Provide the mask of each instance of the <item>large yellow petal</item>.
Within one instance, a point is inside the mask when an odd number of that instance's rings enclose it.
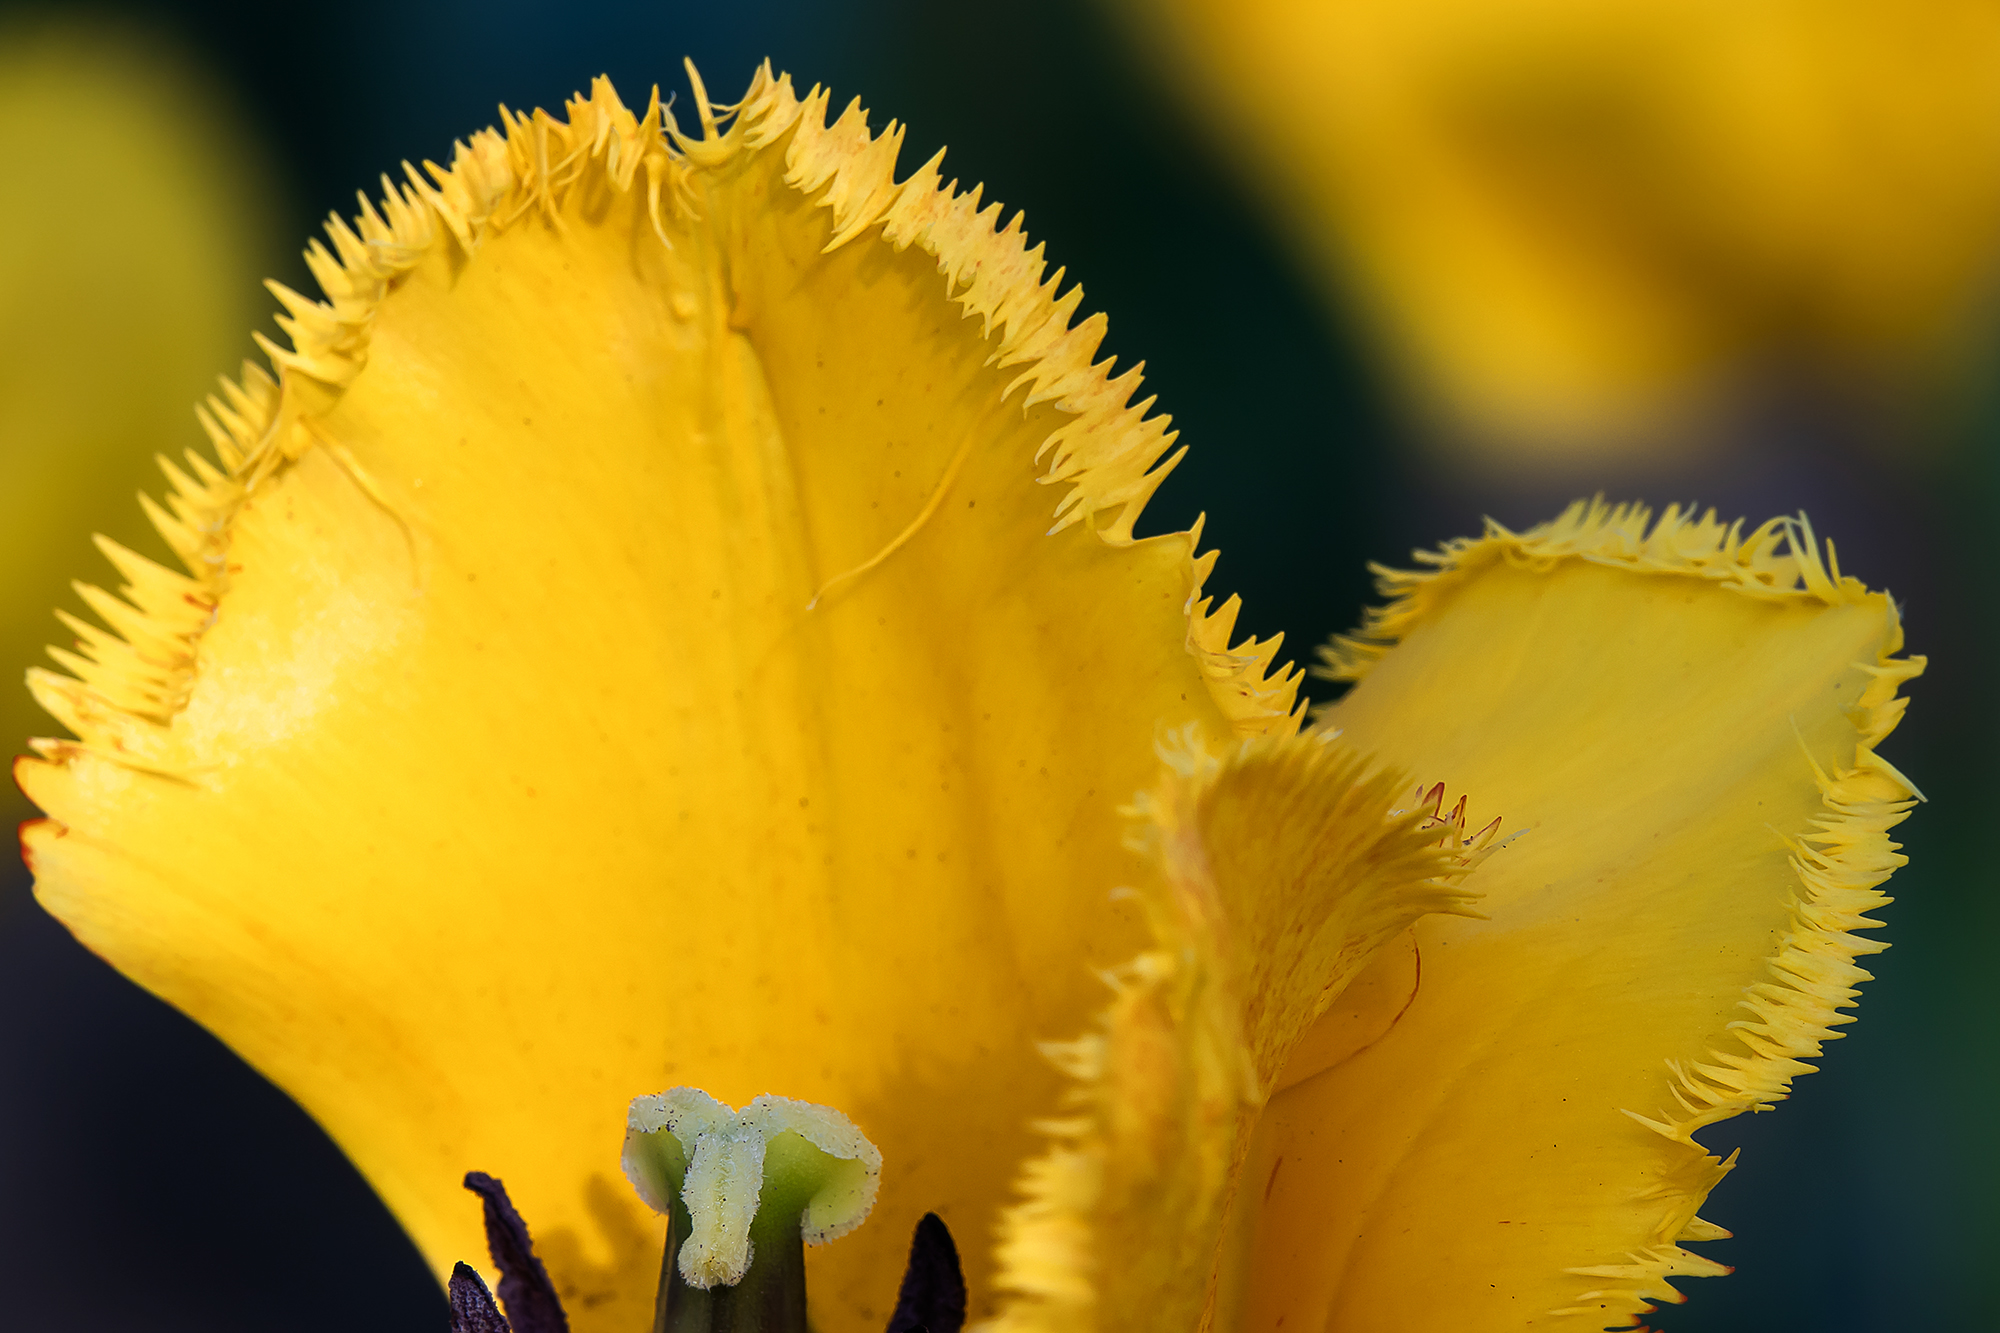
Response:
[[[1772,361],[1899,385],[1957,369],[1984,325],[2000,232],[2000,23],[1983,0],[1927,0],[1905,5],[1672,0],[1124,0],[1146,37],[1167,46],[1178,86],[1196,90],[1229,133],[1228,146],[1284,208],[1306,255],[1378,319],[1424,402],[1515,451],[1554,453],[1640,443]]]
[[[1715,1121],[1777,1101],[1816,1055],[1867,975],[1852,960],[1883,946],[1860,936],[1899,857],[1887,833],[1907,813],[1913,789],[1873,751],[1903,711],[1895,690],[1923,661],[1894,658],[1902,639],[1893,603],[1826,566],[1808,531],[1775,523],[1750,534],[1669,512],[1647,533],[1645,511],[1581,506],[1544,528],[1451,546],[1432,573],[1391,578],[1402,599],[1332,657],[1360,685],[1322,720],[1352,744],[1425,777],[1441,775],[1505,821],[1506,839],[1472,879],[1485,920],[1432,916],[1416,925],[1422,984],[1379,1041],[1277,1095],[1259,1125],[1245,1189],[1263,1189],[1245,1329],[1405,1330],[1623,1327],[1652,1300],[1678,1300],[1667,1279],[1727,1271],[1681,1244],[1726,1236],[1695,1213],[1725,1169],[1692,1136]]]
[[[539,1238],[581,1331],[645,1325],[660,1233],[616,1176],[629,1098],[689,1083],[733,1104],[773,1092],[839,1107],[886,1157],[875,1221],[813,1259],[816,1326],[855,1329],[885,1317],[916,1217],[936,1208],[964,1238],[974,1292],[992,1291],[982,1239],[1057,1080],[1031,1042],[1078,1029],[1098,1003],[1089,969],[1130,955],[1142,933],[1106,891],[1130,875],[1114,808],[1149,780],[1158,728],[1290,732],[1293,678],[1267,676],[1273,644],[1227,647],[1234,603],[1210,615],[1192,534],[1131,538],[1173,437],[1093,355],[1102,333],[997,208],[940,183],[935,159],[900,186],[891,178],[900,130],[871,139],[858,106],[827,126],[826,100],[762,73],[725,131],[703,103],[699,140],[627,112],[603,80],[560,121],[537,111],[460,145],[452,170],[416,174],[309,255],[328,303],[281,292],[294,345],[211,407],[221,468],[184,481],[164,526],[190,577],[114,554],[134,606],[97,599],[115,630],[35,689],[79,740],[47,743],[22,780],[51,819],[27,834],[42,900],[96,951],[203,1022],[300,1100],[360,1164],[440,1271],[485,1253],[464,1170],[502,1176]]]

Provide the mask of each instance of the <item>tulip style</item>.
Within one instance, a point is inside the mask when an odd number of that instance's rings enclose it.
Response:
[[[1582,503],[1548,526],[1449,545],[1321,665],[1359,684],[1309,726],[1276,641],[1239,640],[1195,531],[1137,538],[1133,524],[1178,453],[1136,374],[1093,361],[1104,327],[998,207],[943,180],[938,156],[896,181],[902,135],[762,69],[734,108],[697,96],[700,131],[683,133],[655,96],[636,116],[602,79],[558,117],[516,114],[396,183],[308,252],[324,301],[277,289],[289,338],[207,405],[214,460],[192,455],[154,516],[185,573],[106,547],[124,585],[32,688],[74,738],[41,741],[18,775],[46,816],[23,835],[41,901],[95,951],[206,1025],[301,1102],[359,1164],[444,1279],[485,1250],[467,1171],[503,1177],[579,1333],[647,1327],[664,1226],[618,1178],[627,1103],[674,1086],[738,1106],[769,1094],[837,1109],[882,1153],[873,1220],[807,1256],[812,1322],[829,1333],[882,1326],[916,1220],[935,1211],[959,1238],[974,1319],[1003,1330],[1605,1328],[1721,1265],[1684,1247],[1725,1235],[1695,1212],[1724,1169],[1694,1138],[1716,1120],[1777,1101],[1846,1016],[1913,788],[1877,754],[1911,675],[1893,603],[1841,573],[1808,529]]]

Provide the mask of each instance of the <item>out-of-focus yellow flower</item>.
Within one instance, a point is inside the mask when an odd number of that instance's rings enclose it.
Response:
[[[627,1101],[687,1084],[735,1106],[768,1092],[839,1108],[883,1153],[873,1222],[810,1257],[816,1328],[880,1326],[914,1220],[934,1209],[965,1239],[975,1310],[1009,1329],[1386,1328],[1599,1327],[1714,1265],[1678,1245],[1722,1234],[1693,1214],[1722,1168],[1690,1134],[1780,1096],[1850,1000],[1910,789],[1873,751],[1901,711],[1894,606],[1826,567],[1808,534],[1581,505],[1550,527],[1453,546],[1329,665],[1363,682],[1308,732],[1274,642],[1230,644],[1237,603],[1212,606],[1194,532],[1133,538],[1174,438],[1095,353],[1103,332],[1010,221],[925,166],[894,182],[900,138],[762,71],[738,107],[684,138],[655,102],[635,117],[602,80],[561,119],[509,115],[310,251],[326,303],[280,291],[293,344],[209,405],[218,463],[180,477],[161,523],[186,575],[113,551],[127,601],[92,596],[109,623],[33,688],[77,739],[42,742],[19,776],[49,817],[25,834],[42,901],[91,947],[208,1026],[308,1107],[384,1194],[441,1275],[485,1249],[460,1179],[471,1168],[503,1176],[584,1333],[644,1327],[659,1268],[659,1225],[615,1179]],[[1474,821],[1415,791],[1406,775],[1471,793]]]
[[[1621,0],[1418,0],[1137,0],[1135,18],[1168,49],[1170,65],[1221,120],[1228,144],[1281,202],[1310,257],[1378,319],[1421,401],[1513,455],[1615,449],[1684,428],[1752,376],[1818,376],[1903,390],[1965,369],[1970,335],[1989,316],[2000,240],[2000,12],[1975,0],[1923,0],[1918,4]]]
[[[0,22],[0,135],[8,145],[9,165],[0,186],[0,559],[11,573],[0,606],[0,642],[16,662],[40,656],[50,605],[66,601],[86,535],[96,529],[156,548],[158,542],[128,498],[159,479],[153,456],[193,430],[188,404],[249,346],[245,329],[260,313],[254,291],[269,259],[268,186],[239,130],[215,110],[170,47],[103,22],[47,22],[17,17]],[[40,711],[17,689],[0,708],[9,735],[40,728]],[[10,791],[13,819],[30,812]]]

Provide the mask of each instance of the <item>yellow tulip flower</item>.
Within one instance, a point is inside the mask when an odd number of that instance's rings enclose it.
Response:
[[[2000,268],[2000,13],[1977,0],[1925,0],[1910,4],[1624,0],[1127,0],[1136,26],[1221,126],[1227,150],[1264,183],[1319,271],[1369,310],[1426,405],[1510,457],[1628,449],[1676,430],[1683,448],[1700,443],[1688,419],[1715,409],[1759,375],[1832,379],[1850,390],[1932,389],[1967,368]]]
[[[1275,642],[1231,641],[1238,605],[1209,598],[1195,531],[1137,539],[1133,522],[1178,454],[1136,376],[1092,361],[1104,328],[1001,211],[924,166],[894,180],[902,136],[764,69],[733,109],[697,97],[701,130],[683,134],[657,100],[635,116],[602,80],[558,117],[515,114],[385,192],[308,253],[326,300],[280,291],[291,341],[208,406],[216,460],[192,459],[157,518],[186,573],[106,547],[125,584],[35,693],[75,738],[40,742],[19,778],[47,817],[24,834],[42,902],[95,951],[202,1022],[299,1100],[361,1166],[443,1278],[486,1251],[467,1171],[503,1178],[580,1333],[647,1327],[665,1226],[618,1177],[625,1118],[651,1133],[688,1105],[724,1129],[800,1098],[866,1135],[874,1219],[807,1257],[815,1328],[881,1327],[916,1219],[935,1211],[961,1239],[974,1315],[998,1329],[1602,1328],[1719,1265],[1681,1245],[1723,1235],[1694,1212],[1723,1169],[1693,1135],[1781,1097],[1850,1004],[1912,788],[1876,754],[1910,675],[1893,603],[1841,574],[1799,521],[1755,528],[1583,504],[1546,527],[1451,545],[1326,666],[1361,683],[1309,729]],[[452,1286],[469,1311],[488,1298],[469,1269]]]

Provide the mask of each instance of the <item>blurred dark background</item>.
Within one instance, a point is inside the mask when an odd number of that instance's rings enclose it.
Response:
[[[1690,462],[1667,450],[1616,467],[1470,469],[1380,388],[1387,380],[1353,323],[1321,294],[1198,107],[1184,104],[1113,14],[1090,4],[920,5],[909,0],[696,5],[352,0],[337,7],[206,2],[107,5],[94,13],[138,29],[160,59],[188,62],[269,183],[261,205],[286,245],[267,256],[273,276],[314,290],[294,251],[329,212],[405,158],[448,160],[452,140],[495,119],[495,104],[553,107],[606,71],[628,100],[682,87],[681,55],[693,56],[720,99],[764,57],[911,126],[903,168],[948,144],[947,172],[1024,211],[1031,231],[1087,290],[1086,308],[1111,312],[1108,351],[1143,360],[1193,451],[1148,513],[1156,530],[1209,514],[1208,541],[1224,552],[1212,587],[1242,593],[1245,629],[1283,633],[1295,654],[1349,625],[1370,595],[1367,561],[1477,530],[1483,515],[1523,527],[1580,494],[1709,504],[1758,519],[1804,508],[1839,545],[1841,565],[1904,601],[1912,648],[1933,658],[1889,755],[1933,798],[1904,829],[1913,864],[1893,884],[1890,937],[1857,1026],[1775,1116],[1745,1117],[1710,1132],[1712,1148],[1743,1145],[1740,1167],[1703,1211],[1739,1238],[1707,1248],[1739,1269],[1726,1281],[1688,1283],[1691,1305],[1662,1312],[1666,1330],[1984,1327],[1985,1259],[1994,1243],[1995,916],[1983,860],[1996,712],[1988,699],[1994,595],[1980,564],[1995,496],[1987,414],[1934,421],[1920,447],[1823,392],[1780,385],[1741,412],[1727,447]],[[286,1098],[208,1037],[70,942],[34,905],[10,856],[0,897],[0,1326],[23,1333],[442,1333],[444,1306],[412,1247],[346,1162]],[[96,567],[82,539],[90,524],[141,541],[124,493],[78,531],[68,568]],[[54,12],[0,4],[0,41]],[[0,178],[0,212],[34,207],[38,186]]]

